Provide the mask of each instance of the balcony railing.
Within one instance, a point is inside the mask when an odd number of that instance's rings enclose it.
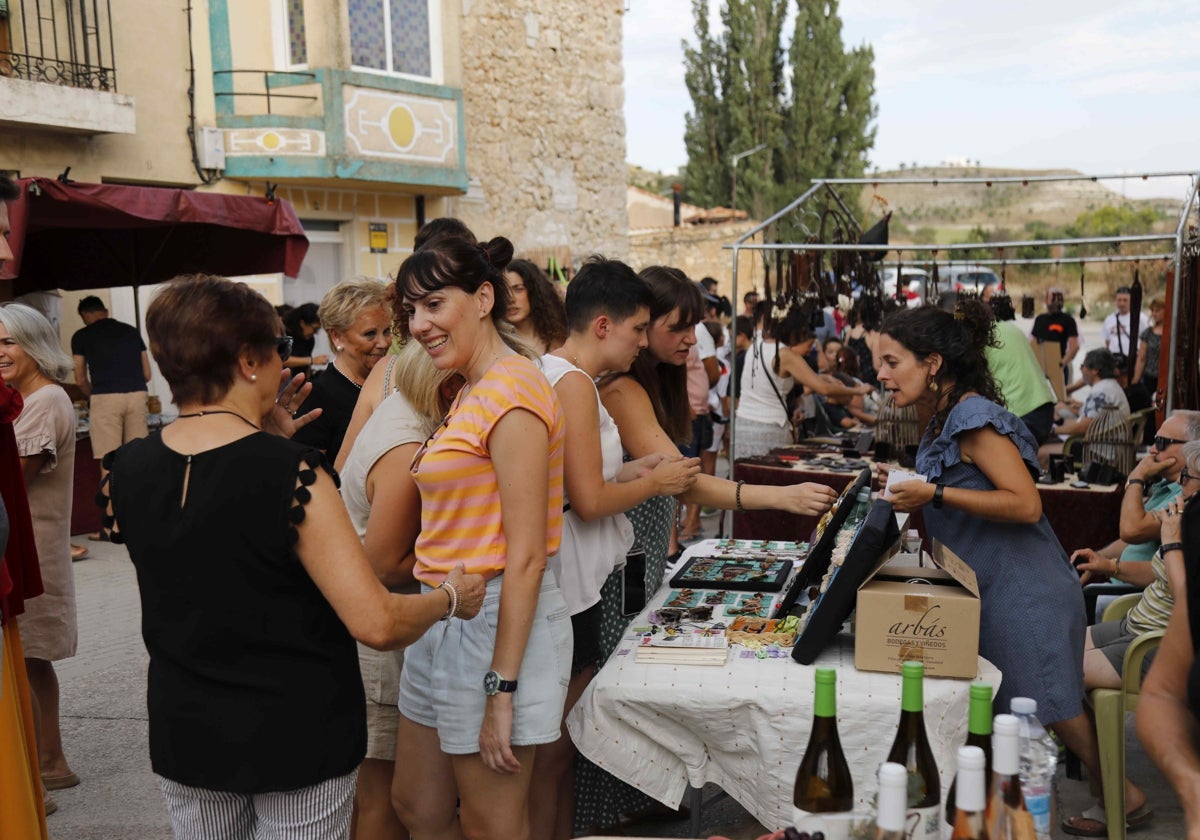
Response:
[[[72,87],[111,92],[117,91],[110,0],[0,0],[0,76]]]

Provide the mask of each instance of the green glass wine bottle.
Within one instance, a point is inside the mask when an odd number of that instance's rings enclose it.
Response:
[[[992,686],[987,682],[977,681],[971,684],[969,691],[968,733],[965,742],[966,746],[980,747],[985,757],[985,779],[990,781],[992,770]],[[953,824],[956,802],[957,776],[952,783],[947,795],[945,812],[947,821]]]
[[[817,668],[815,674],[814,716],[808,744],[795,778],[794,792],[795,826],[808,813],[852,812],[854,805],[853,780],[839,739],[836,716],[836,671],[831,668]]]
[[[910,824],[914,827],[910,835],[911,840],[941,840],[940,779],[936,762],[927,738],[923,712],[923,691],[924,665],[919,662],[905,662],[902,666],[902,698],[900,723],[887,760],[904,766],[908,774],[907,802]]]

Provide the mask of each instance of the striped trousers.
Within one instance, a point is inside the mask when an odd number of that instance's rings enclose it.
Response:
[[[159,776],[160,785],[167,806],[176,840],[346,840],[349,835],[349,826],[358,769],[351,773],[296,790],[255,794],[241,794],[189,786]]]

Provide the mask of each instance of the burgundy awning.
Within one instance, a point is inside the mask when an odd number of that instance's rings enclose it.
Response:
[[[48,289],[76,290],[158,283],[182,273],[202,272],[229,276],[280,272],[297,277],[309,244],[293,209],[288,201],[168,188],[71,183],[42,178],[18,179],[21,196],[8,204],[11,229],[10,242],[15,258],[0,267],[0,281],[13,280],[13,295]]]

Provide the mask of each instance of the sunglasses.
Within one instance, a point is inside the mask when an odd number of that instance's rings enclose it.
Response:
[[[1154,447],[1161,452],[1171,445],[1178,444],[1182,445],[1189,441],[1184,440],[1169,438],[1162,436],[1156,436],[1153,441]]]
[[[447,413],[439,424],[420,447],[414,456],[410,466],[410,473],[414,476],[418,474],[420,465],[431,444],[441,431],[447,427],[450,419],[450,413]]]
[[[288,335],[275,337],[274,342],[275,348],[279,355],[281,360],[285,362],[291,356],[294,340],[292,336]]]

